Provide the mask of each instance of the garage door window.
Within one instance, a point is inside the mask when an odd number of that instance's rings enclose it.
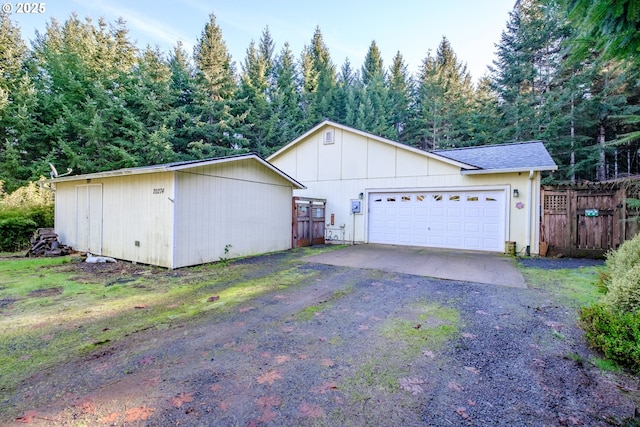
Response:
[[[458,195],[452,195],[449,197],[449,201],[453,201],[457,202],[460,201],[460,196]]]
[[[479,201],[479,198],[476,196],[467,196],[467,201],[470,202],[475,202]]]
[[[407,202],[411,201],[411,196],[404,195],[401,197],[401,201],[403,202]]]

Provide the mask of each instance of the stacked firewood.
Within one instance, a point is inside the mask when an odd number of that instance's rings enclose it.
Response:
[[[31,244],[31,247],[27,254],[28,257],[49,256],[58,256],[67,255],[72,251],[71,247],[62,244],[58,241],[58,237],[53,228],[39,228],[30,240]]]

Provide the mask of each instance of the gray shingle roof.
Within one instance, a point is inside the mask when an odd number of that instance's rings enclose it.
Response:
[[[556,170],[557,166],[541,141],[530,141],[524,142],[460,148],[447,150],[434,150],[433,153],[454,160],[485,170]]]

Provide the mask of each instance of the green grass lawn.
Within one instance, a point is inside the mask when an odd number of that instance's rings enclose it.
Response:
[[[605,268],[603,265],[596,267],[583,267],[575,269],[563,269],[547,270],[535,268],[526,268],[522,267],[521,270],[530,289],[541,289],[550,293],[555,296],[560,303],[569,307],[577,308],[597,302],[603,295],[599,290],[596,283],[601,273]]]
[[[187,322],[213,310],[222,314],[241,303],[266,293],[296,285],[316,274],[312,271],[301,272],[295,267],[297,255],[283,262],[278,262],[276,268],[265,267],[263,257],[257,257],[254,262],[223,262],[172,271],[164,269],[127,263],[107,264],[86,264],[76,257],[26,259],[22,258],[0,258],[0,395],[12,389],[36,371],[89,353],[104,344],[115,342],[133,333],[151,328],[161,329],[180,322]],[[316,253],[308,248],[293,253]]]

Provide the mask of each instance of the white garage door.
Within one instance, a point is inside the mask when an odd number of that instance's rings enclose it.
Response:
[[[505,192],[501,190],[487,191],[406,192],[369,193],[369,243],[375,243],[504,252],[506,215],[505,204]]]

